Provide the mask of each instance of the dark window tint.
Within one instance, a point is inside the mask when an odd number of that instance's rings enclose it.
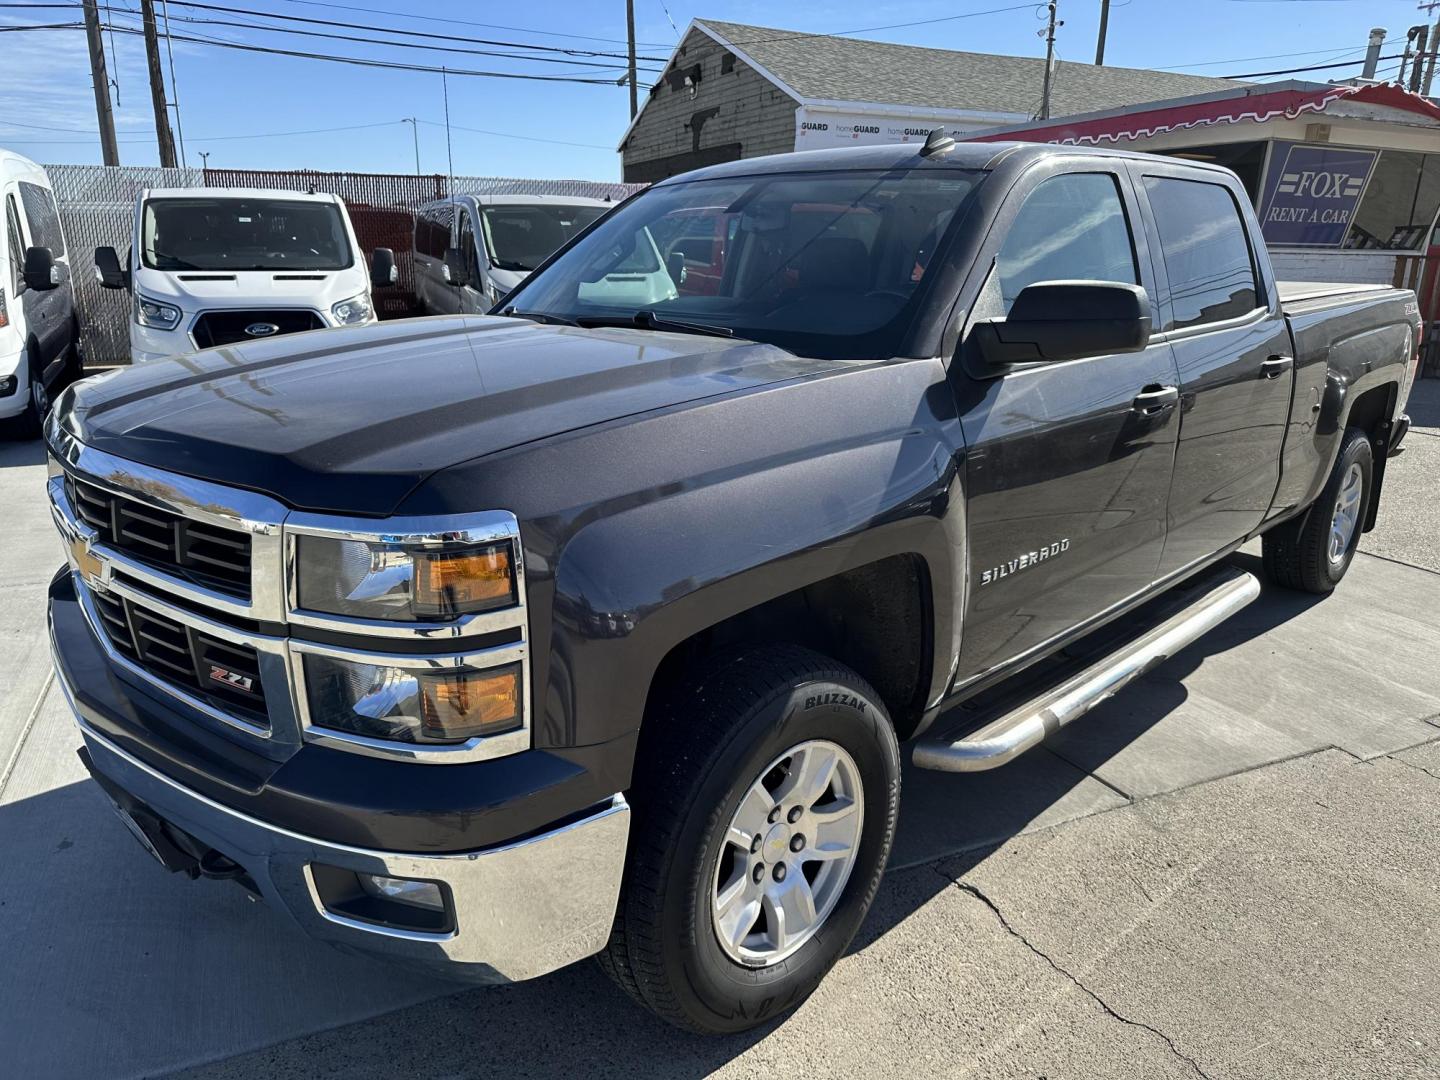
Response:
[[[460,221],[458,233],[458,248],[467,265],[472,287],[479,289],[482,285],[480,268],[471,215],[466,209],[460,212]]]
[[[19,292],[22,279],[24,243],[19,223],[18,214],[13,196],[6,196],[6,224],[8,240],[9,286],[13,294]]]
[[[142,260],[146,267],[164,270],[258,271],[263,270],[340,270],[355,263],[340,206],[333,202],[241,197],[198,197],[153,199],[145,201],[141,222]]]
[[[49,248],[53,256],[58,259],[66,254],[65,245],[57,208],[52,195],[48,190],[36,184],[21,182],[19,188],[25,214],[29,223],[33,246]]]
[[[415,249],[417,253],[439,260],[443,259],[446,250],[450,245],[450,240],[454,209],[453,204],[447,202],[424,207],[417,213],[415,229]]]
[[[1027,198],[1009,230],[996,262],[1005,314],[1019,294],[1029,284],[1053,280],[1091,280],[1138,284],[1132,240],[1115,177],[1098,174],[1063,174],[1042,182]]]
[[[1169,328],[1179,328],[1243,316],[1258,307],[1259,295],[1246,232],[1233,196],[1227,188],[1212,183],[1147,176],[1144,181],[1159,233],[1173,310]]]

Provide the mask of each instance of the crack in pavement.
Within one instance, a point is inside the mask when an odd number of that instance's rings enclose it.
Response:
[[[1394,754],[1385,754],[1385,758],[1419,771],[1435,779],[1440,780],[1440,774],[1424,766],[1399,757]]]
[[[1147,1023],[1129,1018],[1116,1010],[1072,973],[1033,943],[1012,925],[994,901],[976,886],[950,877],[936,868],[936,872],[961,890],[976,898],[991,910],[1003,929],[1093,1001],[1109,1016],[1125,1025],[1141,1029],[1160,1039],[1175,1056],[1185,1063],[1203,1080],[1212,1080],[1194,1058],[1180,1050],[1173,1040],[1162,1031]]]

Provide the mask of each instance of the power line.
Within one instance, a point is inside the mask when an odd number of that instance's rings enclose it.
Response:
[[[607,63],[593,60],[587,61],[571,57],[535,56],[511,52],[409,42],[378,41],[372,38],[330,32],[272,26],[231,20],[204,18],[176,15],[173,21],[199,25],[211,25],[309,37],[354,42],[379,46],[446,53],[457,53],[515,59],[536,62],[615,70],[619,67],[619,63]],[[659,74],[661,69],[643,69],[650,74]]]
[[[284,56],[392,70],[400,70],[434,74],[447,73],[461,76],[519,80],[536,82],[615,86],[613,79],[557,74],[539,74],[466,69],[414,64],[379,59],[333,55],[263,46],[181,34],[170,34],[172,40],[261,54]],[[120,26],[115,28],[118,32],[135,35],[141,34],[141,30]]]
[[[844,37],[859,34],[948,22],[1014,11],[1034,9],[1037,5],[1032,2],[953,15],[901,23],[839,31],[821,32],[799,32],[783,31],[774,37],[728,40],[731,45],[741,46],[780,41],[792,41],[805,38]]]
[[[1266,76],[1288,74],[1345,67],[1363,66],[1365,60],[1355,60],[1340,63],[1324,64],[1266,71],[1227,75],[1221,77],[1235,79],[1256,78]],[[1397,59],[1402,54],[1390,54],[1392,55],[1379,57],[1380,60]]]
[[[286,0],[290,3],[340,10],[365,12],[447,24],[468,26],[553,37],[595,41],[618,44],[627,44],[626,39],[567,33],[433,16],[420,15],[409,12],[397,12],[393,10],[325,2],[318,0]],[[651,42],[636,42],[646,47],[669,48],[669,43]]]
[[[1295,52],[1233,58],[1161,67],[1153,70],[1172,71],[1200,67],[1221,66],[1229,64],[1298,56],[1308,56],[1320,53],[1334,53],[1337,57],[1365,51],[1364,47],[1357,49],[1347,49],[1337,52],[1333,47]],[[1384,43],[1390,44],[1401,39],[1396,38]]]
[[[506,40],[464,37],[397,28],[321,19],[259,11],[253,9],[203,3],[196,0],[173,0],[176,6],[235,15],[257,16],[273,20],[355,30],[366,30],[408,37],[527,49],[527,50],[576,56],[589,56],[626,59],[621,53],[533,44]],[[646,56],[638,59],[654,62],[663,62],[667,58]]]

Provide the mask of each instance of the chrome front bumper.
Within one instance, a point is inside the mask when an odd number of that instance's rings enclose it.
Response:
[[[404,854],[337,845],[265,824],[184,787],[104,738],[85,723],[62,671],[58,680],[69,701],[95,769],[169,823],[241,865],[265,899],[286,912],[309,935],[341,947],[400,960],[476,982],[511,982],[537,977],[601,951],[610,935],[624,865],[629,823],[629,806],[617,792],[604,807],[558,828],[494,848],[447,855]],[[454,930],[444,933],[428,933],[365,922],[327,910],[317,891],[311,868],[315,863],[373,875],[441,882],[447,886],[454,906]]]

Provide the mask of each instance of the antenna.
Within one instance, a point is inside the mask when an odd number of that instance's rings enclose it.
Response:
[[[920,152],[921,156],[927,158],[948,152],[956,145],[956,140],[947,134],[945,127],[941,126],[930,131],[923,147]]]

